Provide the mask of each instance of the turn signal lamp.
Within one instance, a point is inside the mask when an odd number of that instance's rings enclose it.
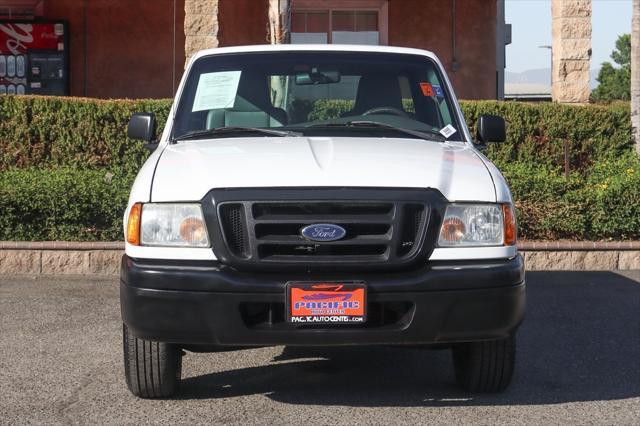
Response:
[[[127,228],[127,243],[134,245],[140,245],[140,229],[141,219],[142,203],[135,203],[131,208],[128,219]]]
[[[502,206],[504,218],[504,244],[510,246],[515,245],[517,238],[517,227],[515,213],[512,205],[508,204],[503,204]]]
[[[464,224],[460,218],[456,217],[449,217],[444,220],[441,230],[440,238],[445,241],[453,243],[459,242],[464,236],[466,232]]]
[[[200,245],[204,242],[207,242],[207,233],[206,228],[204,222],[200,218],[192,217],[188,217],[181,222],[179,232],[180,236],[184,241],[190,245],[196,246]]]

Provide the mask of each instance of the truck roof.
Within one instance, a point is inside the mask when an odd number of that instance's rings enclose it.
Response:
[[[273,45],[268,44],[264,45],[254,45],[225,47],[208,49],[200,51],[194,55],[193,60],[206,56],[222,54],[239,53],[266,52],[312,51],[318,51],[343,52],[341,51],[354,52],[391,53],[420,55],[426,56],[438,62],[440,62],[434,53],[430,51],[419,49],[402,47],[371,45],[354,45],[332,44],[283,44]]]

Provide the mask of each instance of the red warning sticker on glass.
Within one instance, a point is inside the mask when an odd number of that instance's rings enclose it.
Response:
[[[431,83],[422,82],[420,85],[423,95],[429,97],[434,97],[435,95],[435,91]]]

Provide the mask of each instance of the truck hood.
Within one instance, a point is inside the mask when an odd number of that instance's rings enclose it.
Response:
[[[201,200],[212,188],[303,187],[378,187],[433,188],[438,190],[450,201],[475,201],[496,202],[496,196],[493,181],[484,163],[472,148],[462,143],[443,143],[412,139],[389,138],[315,137],[257,137],[253,138],[224,138],[188,141],[166,146],[158,161],[152,185],[152,202]]]

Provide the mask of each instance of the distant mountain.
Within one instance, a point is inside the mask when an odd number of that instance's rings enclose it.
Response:
[[[549,87],[551,84],[551,72],[549,68],[545,68],[541,69],[533,69],[522,72],[513,72],[505,71],[505,84],[524,84],[543,85]],[[590,71],[591,78],[590,85],[592,89],[598,86],[596,79],[600,69],[595,69]]]
[[[510,84],[539,84],[547,86],[551,86],[551,73],[549,68],[545,68],[541,69],[533,69],[518,73],[509,71],[505,72],[505,83]]]

